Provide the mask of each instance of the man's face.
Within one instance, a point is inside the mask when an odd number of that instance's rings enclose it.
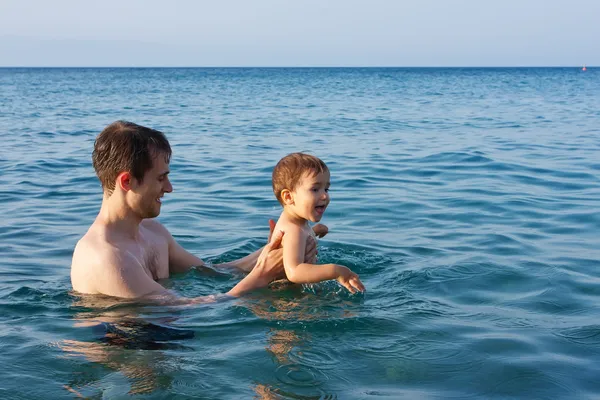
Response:
[[[139,214],[141,218],[153,218],[159,216],[161,205],[161,199],[164,194],[172,192],[173,188],[168,178],[169,170],[169,165],[166,161],[166,157],[162,154],[159,154],[153,158],[153,167],[145,173],[143,180],[140,182],[132,178],[132,193],[134,197],[134,203],[133,207]]]

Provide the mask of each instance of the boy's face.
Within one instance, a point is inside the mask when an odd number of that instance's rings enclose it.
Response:
[[[321,219],[330,201],[329,191],[330,183],[330,173],[328,171],[316,175],[311,172],[304,173],[297,186],[291,193],[292,201],[288,206],[290,210],[299,217],[314,222],[319,222]]]

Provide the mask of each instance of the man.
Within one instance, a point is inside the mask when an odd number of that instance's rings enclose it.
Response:
[[[75,291],[86,294],[100,294],[125,298],[150,298],[171,303],[198,303],[215,300],[215,296],[186,299],[178,297],[159,284],[157,280],[167,278],[173,273],[185,272],[194,267],[204,267],[203,261],[185,250],[177,243],[167,229],[154,218],[160,214],[162,196],[173,191],[168,175],[171,150],[169,142],[161,132],[126,121],[117,121],[106,127],[96,138],[92,158],[94,168],[103,188],[103,198],[100,212],[92,225],[76,246],[73,256],[71,271],[72,286]],[[283,273],[282,252],[279,246],[284,232],[277,232],[264,248],[238,260],[213,266],[217,268],[236,268],[250,273],[226,294],[237,297],[252,290],[264,287]],[[316,244],[313,240],[307,246],[307,261],[316,256]]]

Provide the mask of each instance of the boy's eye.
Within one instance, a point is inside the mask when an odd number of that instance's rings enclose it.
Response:
[[[328,193],[330,189],[328,188],[326,188],[325,191],[326,192]]]

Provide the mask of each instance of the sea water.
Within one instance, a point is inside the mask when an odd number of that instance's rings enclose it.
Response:
[[[368,68],[276,69],[7,69],[0,70],[0,399],[125,398],[134,394],[141,398],[271,399],[462,398],[600,398],[600,151],[600,74],[593,68],[435,69]],[[368,292],[352,296],[335,283],[262,290],[237,300],[193,307],[159,307],[106,298],[86,298],[71,291],[69,271],[73,248],[97,215],[103,194],[90,162],[94,138],[108,124],[121,118],[164,131],[173,146],[170,177],[175,191],[165,196],[159,219],[187,250],[214,264],[243,256],[265,244],[269,218],[277,218],[281,210],[271,190],[270,174],[278,159],[291,152],[307,151],[325,160],[331,171],[331,203],[322,221],[331,231],[319,244],[319,261],[347,265],[360,275]],[[237,272],[213,277],[195,270],[160,283],[186,297],[226,292],[243,276]]]

